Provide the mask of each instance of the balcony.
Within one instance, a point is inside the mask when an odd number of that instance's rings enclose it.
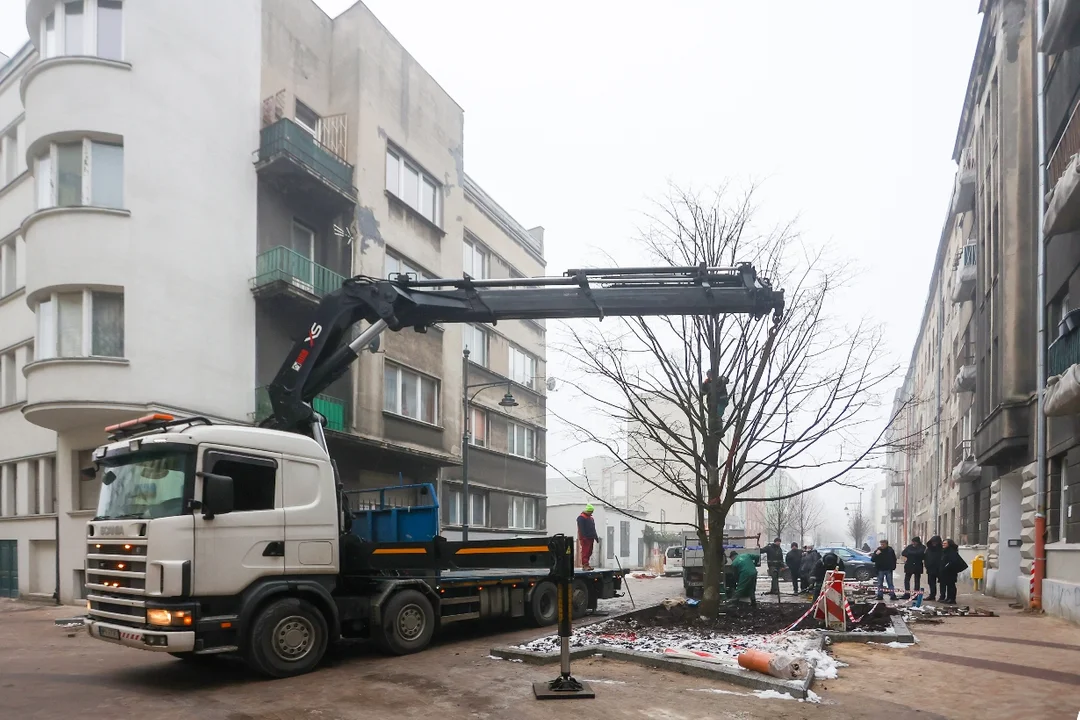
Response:
[[[953,200],[953,209],[956,214],[972,211],[974,207],[977,174],[974,159],[974,154],[965,149],[961,153],[958,170],[956,177]]]
[[[298,203],[310,207],[317,207],[332,216],[345,212],[356,204],[357,191],[353,184],[353,167],[291,119],[282,117],[261,129],[256,171],[281,193]]]
[[[283,246],[278,246],[258,255],[256,262],[256,276],[251,279],[252,292],[257,298],[283,295],[295,297],[312,302],[316,302],[328,293],[341,287],[344,281],[343,276],[314,262],[310,259],[291,249]]]
[[[1056,54],[1080,45],[1080,0],[1050,0],[1042,37],[1039,46],[1040,51],[1050,54]]]
[[[960,304],[970,299],[976,287],[977,273],[977,259],[976,245],[973,241],[965,244],[958,254],[955,267],[952,298],[955,303]]]
[[[973,451],[972,439],[960,441],[955,448],[955,455],[957,461],[952,470],[952,479],[954,483],[970,482],[981,477],[981,467],[976,461]]]
[[[1049,160],[1047,174],[1048,182],[1052,184],[1044,217],[1045,231],[1048,237],[1080,230],[1080,154],[1080,103],[1074,107],[1065,129]]]
[[[1057,339],[1049,346],[1047,356],[1047,371],[1048,381],[1044,398],[1044,414],[1049,417],[1057,417],[1073,415],[1080,413],[1080,373],[1076,367],[1080,362],[1080,312],[1073,311],[1064,317],[1059,326]]]
[[[976,380],[976,367],[974,359],[974,344],[969,341],[964,341],[956,356],[956,365],[958,371],[954,381],[954,392],[974,392]]]
[[[343,399],[327,395],[317,395],[311,403],[314,410],[326,418],[326,429],[338,432],[349,432],[348,403]],[[256,388],[256,410],[252,417],[254,423],[260,422],[271,415],[272,408],[266,387]]]

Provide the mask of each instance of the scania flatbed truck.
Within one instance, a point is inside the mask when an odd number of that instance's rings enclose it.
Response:
[[[385,330],[425,330],[435,324],[523,319],[744,313],[756,318],[783,313],[783,294],[746,264],[733,268],[685,267],[571,270],[564,277],[420,280],[410,275],[351,278],[320,301],[305,337],[297,341],[268,389],[273,413],[257,427],[155,413],[107,428],[109,442],[93,451],[93,466],[83,470],[103,483],[96,515],[88,524],[86,565],[87,627],[90,637],[187,659],[235,653],[260,673],[278,678],[313,670],[331,643],[353,639],[370,641],[389,654],[405,654],[425,649],[438,627],[459,620],[524,616],[541,626],[556,622],[555,554],[568,545],[558,537],[453,542],[439,535],[436,489],[430,484],[347,492],[327,448],[323,419],[311,404]],[[571,574],[575,615],[620,591],[622,573],[598,570]],[[367,324],[351,341],[351,327]]]

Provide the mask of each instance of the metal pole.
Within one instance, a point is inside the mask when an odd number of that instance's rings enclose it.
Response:
[[[943,454],[941,450],[941,409],[942,405],[941,392],[941,373],[942,369],[941,356],[941,348],[944,335],[944,293],[941,292],[938,305],[939,309],[937,324],[937,347],[935,360],[937,369],[936,375],[935,400],[936,405],[935,424],[935,459],[936,471],[933,486],[932,506],[933,510],[933,527],[938,530],[939,504],[939,488],[944,476]],[[942,288],[941,277],[939,274],[939,288]]]
[[[574,575],[574,541],[572,537],[560,534],[550,538],[549,548],[552,553],[554,561],[551,578],[556,583],[557,595],[558,634],[560,639],[560,676],[552,681],[533,682],[534,697],[541,699],[595,698],[595,694],[587,684],[577,680],[571,675],[571,665],[570,642],[572,634],[572,590]]]
[[[462,541],[468,541],[470,504],[468,472],[469,447],[471,439],[470,434],[470,412],[468,394],[469,360],[470,352],[466,347],[463,351],[462,372],[462,402],[463,414],[462,425],[463,429],[462,440],[462,493],[463,499],[462,520]]]
[[[1044,413],[1044,389],[1046,382],[1046,245],[1044,215],[1044,201],[1047,183],[1046,170],[1046,129],[1044,85],[1046,81],[1047,61],[1045,53],[1038,51],[1036,57],[1037,125],[1036,129],[1038,161],[1037,186],[1037,312],[1037,340],[1036,355],[1037,363],[1036,386],[1036,475],[1034,584],[1030,601],[1032,609],[1041,609],[1042,589],[1042,579],[1045,572],[1046,496],[1046,419]],[[1037,0],[1036,37],[1036,50],[1041,43],[1046,19],[1046,0]]]

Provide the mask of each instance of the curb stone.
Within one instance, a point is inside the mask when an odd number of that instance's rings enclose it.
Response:
[[[915,642],[914,637],[903,618],[897,615],[890,618],[894,631],[893,633],[881,632],[857,632],[819,631],[833,643],[843,642],[889,642],[893,641],[910,644]]]

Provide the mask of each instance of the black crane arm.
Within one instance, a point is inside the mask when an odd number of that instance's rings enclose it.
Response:
[[[305,337],[296,343],[268,389],[273,412],[261,425],[291,430],[313,419],[311,400],[342,375],[359,353],[387,329],[395,331],[410,327],[421,332],[438,323],[493,323],[508,319],[560,319],[615,316],[705,315],[743,313],[759,318],[771,313],[779,320],[784,308],[783,290],[773,289],[769,281],[759,277],[750,263],[731,268],[689,267],[621,268],[567,270],[564,276],[486,280],[462,279],[417,280],[413,276],[393,275],[388,281],[360,276],[346,280],[341,288],[323,297]],[[350,329],[365,320],[370,326],[350,340]]]

